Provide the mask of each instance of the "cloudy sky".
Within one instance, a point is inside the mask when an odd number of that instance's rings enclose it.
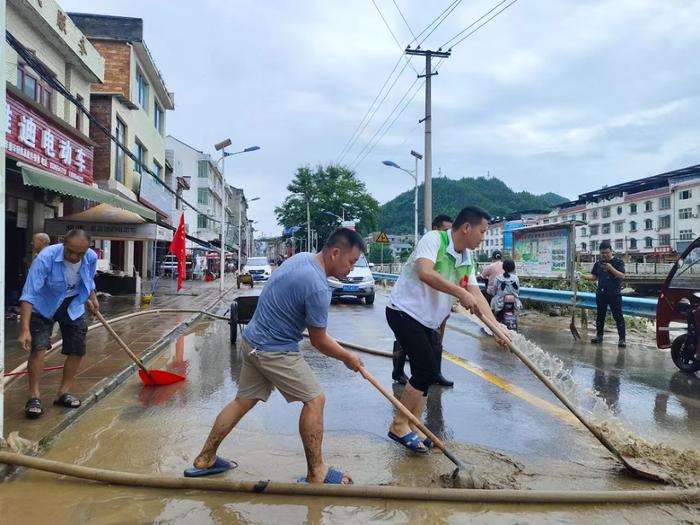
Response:
[[[700,163],[700,68],[696,65],[700,50],[700,0],[520,0],[454,48],[433,79],[433,172],[456,178],[489,174],[503,179],[511,188],[539,193],[553,191],[570,198],[599,187]],[[402,54],[371,0],[224,1],[198,0],[196,9],[183,0],[58,0],[65,10],[140,17],[144,19],[146,42],[176,100],[176,109],[167,116],[167,132],[200,149],[213,152],[213,144],[229,136],[237,146],[260,145],[262,150],[227,160],[227,180],[260,200],[252,204],[251,216],[260,221],[259,228],[268,235],[279,231],[272,210],[281,202],[296,167],[336,161]],[[412,168],[411,148],[423,152],[423,89],[419,91],[387,132],[381,127],[400,100],[408,101],[420,84],[408,92],[417,75],[409,66],[404,70],[368,125],[341,160],[354,168],[371,193],[382,203],[413,186],[410,177],[380,164],[386,158]],[[416,35],[454,1],[395,0],[408,22],[403,21],[393,0],[375,0],[402,47]],[[437,49],[501,1],[472,0],[460,3],[423,44],[423,48]],[[416,57],[411,63],[421,73],[424,63]]]

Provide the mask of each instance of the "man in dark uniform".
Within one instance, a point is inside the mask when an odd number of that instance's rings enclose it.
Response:
[[[625,269],[624,262],[613,255],[610,241],[601,241],[599,248],[601,259],[595,263],[590,274],[582,275],[585,279],[598,282],[596,294],[597,315],[596,320],[596,337],[590,341],[595,344],[602,344],[605,318],[609,307],[616,323],[619,338],[618,347],[622,348],[626,347],[626,336],[624,319],[622,311],[621,283],[625,277]]]

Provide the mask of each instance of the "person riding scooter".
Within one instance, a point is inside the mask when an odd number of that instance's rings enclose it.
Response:
[[[495,283],[495,294],[491,301],[491,308],[499,322],[506,324],[509,329],[517,330],[517,311],[522,309],[522,304],[519,298],[519,280],[515,273],[515,265],[514,261],[510,259],[503,260],[503,267],[504,273],[498,276]],[[508,318],[508,322],[504,322],[504,313],[507,312],[512,315],[513,319]]]

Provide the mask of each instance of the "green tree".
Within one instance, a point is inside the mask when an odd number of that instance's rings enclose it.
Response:
[[[392,251],[389,245],[384,243],[371,243],[367,246],[368,252],[367,258],[369,262],[376,264],[389,264],[395,262],[395,259]]]
[[[294,178],[287,188],[292,195],[287,196],[282,204],[275,208],[276,219],[285,228],[298,225],[302,228],[294,236],[305,238],[307,225],[307,198],[309,203],[311,228],[318,232],[319,248],[328,236],[340,223],[340,219],[324,212],[342,215],[342,206],[345,205],[345,219],[358,222],[357,229],[359,233],[365,234],[376,229],[379,212],[379,203],[367,192],[365,184],[356,177],[355,173],[346,167],[332,165],[330,166],[318,166],[313,170],[309,166],[298,168]]]

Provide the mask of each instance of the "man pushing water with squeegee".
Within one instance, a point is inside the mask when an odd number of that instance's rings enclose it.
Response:
[[[324,464],[322,458],[324,394],[311,369],[301,354],[298,345],[304,329],[308,330],[311,344],[322,353],[341,361],[351,370],[357,371],[364,365],[357,355],[342,348],[326,331],[328,312],[331,300],[331,291],[327,282],[329,276],[341,279],[346,277],[364,250],[364,241],[354,230],[339,228],[329,236],[320,254],[300,253],[289,259],[274,272],[261,294],[254,315],[242,335],[243,363],[239,379],[236,399],[223,408],[217,417],[203,448],[194,461],[194,468],[187,469],[184,474],[189,477],[203,476],[227,471],[235,467],[234,463],[216,456],[217,450],[223,440],[243,417],[260,401],[267,401],[273,388],[277,388],[288,402],[300,401],[304,404],[300,416],[299,429],[308,467],[305,481],[311,483],[351,484],[352,480],[348,475]]]
[[[449,231],[430,231],[422,237],[409,259],[392,291],[386,311],[387,320],[398,341],[410,359],[411,376],[400,399],[401,403],[420,419],[424,410],[429,387],[436,382],[440,370],[436,350],[441,340],[439,327],[448,316],[456,299],[464,307],[480,317],[487,317],[495,327],[500,327],[478,286],[475,275],[475,263],[472,252],[481,242],[491,217],[487,212],[477,206],[467,206],[460,211]],[[410,450],[419,453],[426,453],[432,444],[430,439],[420,433],[401,412],[397,412],[389,428],[389,437]],[[499,344],[506,346],[511,339],[504,327],[493,335]]]

